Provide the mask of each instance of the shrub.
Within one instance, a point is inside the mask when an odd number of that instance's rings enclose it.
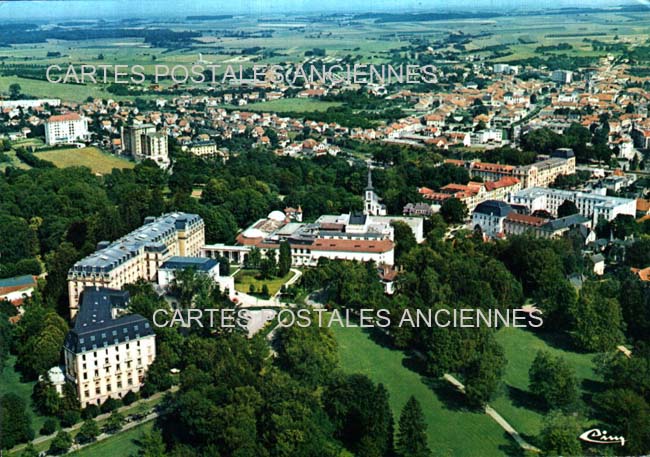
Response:
[[[97,417],[100,413],[100,409],[97,405],[91,404],[90,403],[82,412],[82,418],[85,419],[91,419]]]
[[[123,403],[119,400],[113,398],[109,398],[101,405],[100,409],[102,413],[106,413],[111,412],[123,405],[121,404]]]
[[[53,418],[48,418],[44,421],[43,425],[40,430],[40,434],[45,436],[53,434],[57,429],[58,427],[57,421]]]
[[[124,405],[130,405],[139,399],[139,395],[133,391],[129,391],[123,398],[122,401]]]
[[[61,425],[64,427],[69,427],[77,423],[81,420],[81,415],[79,411],[73,410],[67,410],[61,414]]]

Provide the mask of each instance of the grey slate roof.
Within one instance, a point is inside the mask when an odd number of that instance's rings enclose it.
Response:
[[[496,200],[488,200],[483,202],[476,206],[474,210],[475,213],[479,213],[494,216],[504,217],[513,211],[512,207],[508,204],[502,201]]]
[[[74,328],[69,331],[64,342],[65,348],[76,354],[94,350],[130,341],[134,341],[142,337],[153,335],[153,330],[149,321],[139,314],[131,314],[116,318],[112,317],[112,308],[125,308],[128,303],[129,297],[128,292],[114,289],[104,288],[86,287],[83,292],[81,298],[81,306],[76,318]]]
[[[217,261],[213,259],[200,257],[189,257],[173,256],[162,264],[159,269],[163,270],[167,269],[172,270],[181,270],[189,268],[193,268],[197,271],[207,272],[219,264]]]
[[[164,252],[167,246],[163,241],[168,237],[173,235],[176,231],[185,229],[190,226],[198,223],[202,220],[199,215],[178,212],[164,215],[158,218],[147,218],[144,225],[116,241],[111,243],[107,246],[103,245],[101,249],[74,264],[70,270],[70,274],[81,273],[108,273],[115,268],[143,252]]]

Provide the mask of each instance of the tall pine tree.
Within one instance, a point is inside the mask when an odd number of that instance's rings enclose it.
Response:
[[[411,396],[402,410],[399,421],[399,431],[397,437],[396,449],[398,457],[431,457],[431,452],[428,446],[426,432],[426,425],[421,407],[415,396]]]

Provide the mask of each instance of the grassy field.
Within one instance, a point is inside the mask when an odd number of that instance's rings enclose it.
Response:
[[[37,153],[37,157],[51,162],[60,168],[76,166],[83,166],[91,168],[94,173],[109,174],[113,168],[133,168],[135,164],[123,158],[105,153],[98,149],[93,147],[87,147],[85,148],[72,148],[60,149]]]
[[[120,433],[112,437],[87,447],[69,455],[77,457],[108,457],[123,456],[127,457],[132,455],[136,455],[138,448],[137,441],[146,433],[152,430],[155,421],[149,421],[125,432]]]
[[[28,406],[28,410],[32,419],[32,427],[37,437],[39,431],[43,424],[46,418],[38,414],[33,407],[31,396],[35,382],[21,382],[20,375],[14,368],[15,360],[15,356],[10,356],[7,361],[6,365],[0,376],[0,396],[9,393],[14,393],[24,400]]]
[[[362,329],[332,327],[339,345],[340,366],[347,372],[365,374],[378,383],[383,383],[389,391],[390,401],[396,421],[402,408],[410,396],[414,395],[421,403],[428,426],[429,444],[435,456],[491,456],[518,455],[518,448],[514,443],[498,425],[484,413],[469,411],[465,408],[460,394],[444,381],[436,381],[423,377],[407,367],[409,360],[402,352],[379,345]]]
[[[538,410],[528,388],[529,379],[528,372],[538,350],[546,350],[555,355],[561,355],[575,369],[583,399],[590,393],[598,379],[593,370],[594,366],[593,359],[595,354],[582,354],[563,349],[561,342],[549,338],[543,339],[531,332],[518,328],[502,328],[497,335],[497,339],[504,349],[508,362],[504,379],[506,386],[506,392],[490,404],[523,435],[528,438],[538,435],[542,427],[545,412]]]
[[[326,102],[315,99],[299,98],[290,98],[286,99],[283,99],[254,103],[240,107],[232,107],[232,109],[238,109],[244,111],[275,112],[281,113],[284,112],[309,112],[324,111],[331,107],[342,105],[338,102]]]
[[[255,277],[259,274],[259,270],[240,270],[235,277],[235,289],[240,292],[249,293],[250,285],[254,285],[257,293],[261,292],[263,285],[266,284],[269,290],[270,297],[274,295],[280,290],[281,286],[293,276],[293,272],[289,272],[286,276],[279,278],[273,278],[264,280],[260,280]]]

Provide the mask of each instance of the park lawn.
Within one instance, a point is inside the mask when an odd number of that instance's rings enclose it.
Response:
[[[32,420],[32,428],[35,433],[35,437],[39,437],[39,431],[47,417],[40,415],[35,409],[31,397],[32,392],[35,382],[22,382],[20,373],[13,368],[17,357],[12,355],[8,358],[4,369],[0,375],[0,396],[10,393],[16,394],[26,402],[27,408]]]
[[[321,101],[316,99],[302,98],[288,98],[284,99],[281,99],[256,103],[253,103],[240,107],[235,108],[244,111],[251,111],[274,112],[282,113],[283,112],[310,112],[325,111],[331,107],[340,106],[341,102],[333,102]]]
[[[155,422],[152,420],[126,431],[118,433],[111,437],[75,452],[69,455],[77,457],[109,457],[137,455],[138,449],[137,441],[146,433],[151,431]]]
[[[279,291],[283,284],[293,277],[294,273],[290,272],[283,277],[278,277],[262,280],[255,278],[259,274],[259,270],[240,270],[235,276],[235,289],[239,292],[249,294],[250,285],[253,284],[257,293],[260,293],[264,284],[266,284],[269,290],[269,295],[273,296]]]
[[[429,445],[435,456],[462,456],[473,457],[502,456],[506,454],[518,453],[518,448],[503,430],[487,414],[466,410],[460,395],[448,383],[427,378],[406,367],[407,358],[403,352],[376,344],[368,333],[359,328],[343,328],[333,325],[332,330],[338,342],[340,365],[345,372],[365,374],[375,382],[384,384],[390,395],[390,402],[395,420],[397,424],[401,410],[411,395],[415,396],[421,404],[428,427]]]
[[[529,380],[528,372],[538,350],[545,350],[555,355],[561,355],[575,370],[581,395],[589,394],[589,382],[598,382],[598,377],[594,371],[594,354],[573,352],[562,348],[559,344],[551,343],[555,339],[550,336],[544,340],[534,333],[520,328],[501,328],[497,334],[497,339],[503,348],[508,362],[503,380],[506,386],[505,392],[489,403],[527,439],[539,434],[542,428],[545,411],[539,410],[535,404],[528,387]]]
[[[90,168],[94,173],[109,174],[115,168],[121,169],[134,167],[135,163],[123,158],[108,154],[94,147],[86,147],[82,148],[68,148],[51,150],[43,152],[37,152],[36,155],[40,158],[52,162],[56,167],[63,168],[77,166],[84,166]]]

